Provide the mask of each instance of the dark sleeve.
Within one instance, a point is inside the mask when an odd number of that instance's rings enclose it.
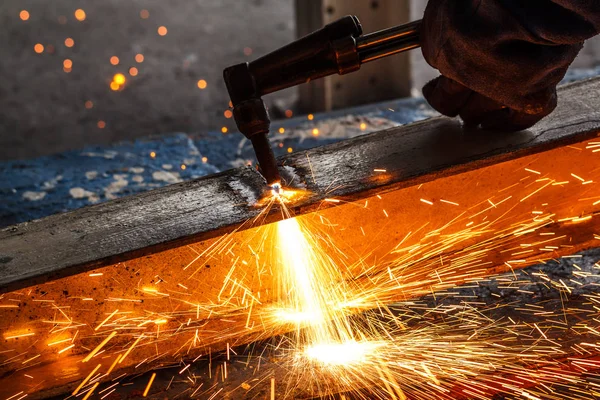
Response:
[[[600,0],[429,0],[423,22],[422,49],[426,60],[444,75],[475,91],[516,110],[532,114],[545,109],[552,109],[556,104],[555,88],[582,47],[584,41],[600,32]]]
[[[525,28],[542,41],[552,44],[574,44],[582,42],[600,33],[600,1],[596,0],[492,0],[497,2],[504,8]]]

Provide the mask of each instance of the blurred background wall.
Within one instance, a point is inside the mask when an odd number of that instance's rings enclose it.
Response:
[[[79,148],[91,144],[103,144],[161,133],[182,132],[201,135],[209,130],[231,130],[235,127],[228,111],[228,98],[221,76],[223,67],[252,59],[289,42],[296,37],[296,9],[310,0],[171,0],[1,0],[0,5],[0,160],[34,157]],[[297,111],[297,90],[289,90],[270,99],[273,116],[282,118]],[[416,50],[411,56],[413,87],[417,89],[434,74]],[[597,40],[588,44],[575,66],[586,67],[597,65],[600,59],[600,46]],[[352,9],[352,3],[363,9],[366,3],[375,10],[380,3],[372,0],[345,0],[344,10]],[[411,0],[410,19],[420,18],[426,1]],[[327,9],[327,0],[323,0],[323,10]]]
[[[229,99],[221,77],[223,67],[251,59],[292,40],[294,36],[293,1],[271,0],[1,0],[0,8],[0,160],[37,156],[81,147],[87,144],[105,144],[113,141],[169,132],[200,132],[234,125],[224,115]],[[124,84],[110,88],[116,74],[119,82],[125,79]]]

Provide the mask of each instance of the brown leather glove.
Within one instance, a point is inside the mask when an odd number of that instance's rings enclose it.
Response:
[[[600,32],[600,0],[430,0],[425,11],[421,33],[422,49],[426,61],[443,74],[423,87],[423,95],[433,107],[441,113],[450,117],[461,116],[466,126],[507,131],[515,131],[529,128],[554,110],[557,103],[556,86],[563,78],[569,66],[582,47],[583,41]]]

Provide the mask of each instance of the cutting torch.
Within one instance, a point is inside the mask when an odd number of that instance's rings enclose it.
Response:
[[[239,131],[251,141],[261,172],[269,186],[279,185],[281,180],[275,158],[269,140],[270,120],[268,110],[261,96],[335,74],[343,75],[359,70],[362,64],[420,47],[419,32],[421,20],[364,35],[361,24],[356,16],[346,16],[304,37],[253,61],[234,65],[224,70],[224,78],[233,108],[233,115]]]

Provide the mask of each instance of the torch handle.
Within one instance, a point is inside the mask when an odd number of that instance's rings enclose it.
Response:
[[[356,39],[356,46],[361,64],[367,63],[382,58],[420,47],[420,34],[421,20],[417,20],[400,26],[393,27],[383,30],[361,36]]]

